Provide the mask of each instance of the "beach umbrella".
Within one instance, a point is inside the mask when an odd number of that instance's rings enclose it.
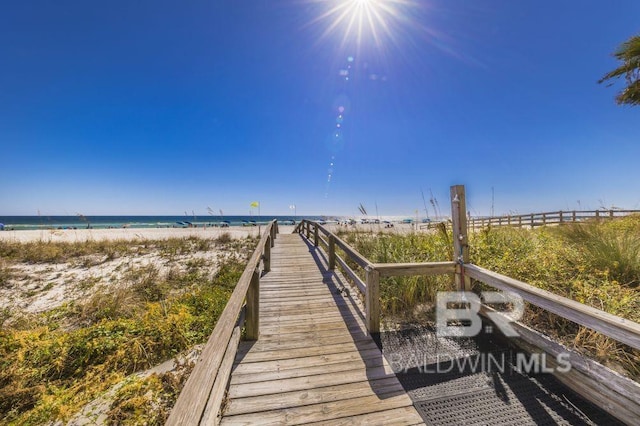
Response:
[[[0,230],[4,230],[4,224],[2,223],[0,223]]]

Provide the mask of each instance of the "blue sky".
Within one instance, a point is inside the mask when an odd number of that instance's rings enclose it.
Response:
[[[640,3],[636,0],[599,1],[539,0],[425,0],[411,4],[403,0],[312,0],[79,1],[22,1],[0,2],[0,215],[111,214],[206,214],[207,207],[230,214],[248,214],[251,201],[260,201],[262,215],[290,214],[289,205],[296,204],[298,214],[356,215],[360,204],[381,215],[412,215],[432,193],[446,214],[450,184],[466,184],[470,213],[489,214],[494,190],[494,213],[606,207],[640,208],[638,109],[616,106],[613,99],[620,86],[606,87],[596,80],[617,65],[611,54],[622,41],[640,32]],[[347,23],[364,11],[361,31]],[[344,5],[355,9],[340,20]],[[379,18],[368,23],[366,9]]]

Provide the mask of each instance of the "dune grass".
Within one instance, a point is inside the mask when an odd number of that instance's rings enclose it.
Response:
[[[413,233],[405,235],[390,233],[381,233],[346,231],[339,231],[339,237],[358,250],[366,258],[375,263],[416,262],[433,262],[450,260],[452,248],[450,236],[443,227],[438,232],[431,234]],[[383,315],[386,319],[394,318],[396,320],[407,315],[412,316],[415,309],[432,311],[433,305],[437,291],[451,290],[451,278],[447,276],[410,276],[382,278],[380,284],[381,307]],[[357,272],[363,271],[352,263],[352,269]],[[340,254],[342,258],[349,259],[345,255]]]
[[[169,258],[198,251],[205,251],[214,245],[234,244],[228,233],[223,233],[216,239],[209,239],[192,236],[185,238],[172,238],[160,240],[92,240],[77,242],[54,242],[46,240],[41,240],[21,243],[4,240],[0,240],[0,258],[10,262],[37,263],[63,263],[76,260],[83,257],[92,256],[103,256],[103,261],[111,260],[115,258],[127,255],[140,255],[147,254],[153,251],[158,251],[164,257]]]
[[[534,230],[505,227],[485,229],[469,235],[470,261],[475,264],[633,321],[640,322],[640,216],[630,216],[618,220],[581,223],[559,227],[538,228]],[[604,363],[635,378],[640,378],[640,352],[597,333],[528,304],[523,322]],[[440,228],[437,232],[402,235],[345,232],[340,236],[372,262],[424,262],[452,260],[450,232]],[[386,279],[381,282],[381,300],[383,317],[390,318],[413,316],[417,312],[432,314],[417,319],[433,320],[433,304],[436,290],[453,290],[451,277],[413,277]],[[476,284],[475,289],[490,288]]]
[[[161,274],[157,267],[149,265],[131,269],[116,288],[99,288],[87,299],[69,303],[49,311],[31,315],[9,312],[0,317],[4,324],[0,331],[0,424],[33,425],[68,420],[88,403],[132,373],[147,369],[206,341],[233,290],[256,243],[254,239],[217,241],[190,239],[160,241],[64,243],[2,243],[0,251],[8,262],[69,262],[81,256],[99,255],[103,256],[148,253],[154,250],[167,257],[207,250],[214,245],[228,253],[214,275],[202,273],[197,260],[180,269],[172,268]],[[190,367],[185,366],[177,371],[135,380],[119,389],[108,411],[108,422],[115,424],[163,424]]]

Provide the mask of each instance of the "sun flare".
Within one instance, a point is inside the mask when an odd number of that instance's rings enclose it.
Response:
[[[325,38],[335,33],[342,34],[342,45],[354,43],[359,46],[366,42],[372,42],[376,45],[380,45],[386,39],[394,40],[397,35],[394,30],[407,18],[407,7],[413,4],[412,0],[333,0],[322,2],[331,4],[327,10],[311,22],[327,24],[320,38]]]

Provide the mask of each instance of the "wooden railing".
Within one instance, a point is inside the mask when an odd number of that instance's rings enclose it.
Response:
[[[501,226],[533,227],[552,225],[556,225],[591,220],[610,219],[622,217],[631,214],[639,214],[640,210],[624,210],[612,209],[611,210],[561,211],[536,213],[516,215],[509,215],[490,217],[470,217],[468,220],[469,227],[473,229],[478,228]]]
[[[328,254],[328,268],[333,271],[337,263],[365,297],[365,324],[369,333],[380,333],[380,310],[379,287],[381,277],[421,275],[453,274],[458,290],[467,291],[471,290],[471,279],[484,283],[497,289],[517,294],[524,300],[559,316],[591,329],[640,351],[640,324],[622,318],[469,263],[468,254],[465,197],[464,187],[459,185],[451,187],[452,223],[455,261],[420,263],[374,263],[370,261],[325,227],[312,221],[304,220],[293,231],[305,235],[316,246],[322,244]],[[599,364],[563,347],[545,336],[521,324],[516,324],[520,337],[525,343],[555,355],[562,350],[570,354],[573,371],[558,378],[572,388],[620,419],[626,422],[640,418],[640,384],[618,374]],[[353,271],[346,261],[336,254],[336,246],[340,247],[352,262],[365,271],[365,281]],[[481,312],[493,311],[490,307],[483,305]]]
[[[380,300],[376,295],[378,291],[379,278],[386,277],[419,275],[460,274],[460,262],[451,261],[420,263],[372,263],[344,241],[321,225],[305,219],[297,232],[306,233],[316,246],[321,242],[328,253],[329,269],[334,270],[336,261],[363,295],[366,302],[368,331],[374,333],[379,331],[379,306]],[[511,292],[520,296],[523,300],[569,320],[594,330],[636,349],[640,349],[640,324],[636,323],[528,284],[469,263],[463,263],[464,277],[485,283],[497,289]],[[362,280],[342,258],[336,254],[335,246],[340,247],[352,261],[365,270],[366,281]],[[326,240],[318,234],[326,235]]]
[[[257,340],[259,336],[259,284],[261,275],[270,271],[271,252],[278,230],[277,220],[268,224],[258,244],[204,348],[167,421],[166,425],[206,425],[217,424],[221,406],[225,394],[233,363],[244,326],[245,338],[249,340]]]
[[[364,314],[367,330],[371,334],[380,332],[380,309],[379,286],[381,277],[416,275],[455,274],[456,264],[452,262],[412,263],[372,263],[339,237],[328,230],[324,226],[312,221],[304,220],[294,231],[307,236],[316,247],[321,243],[328,255],[328,269],[334,271],[337,263],[342,271],[346,274],[363,296],[365,303],[365,310]],[[350,267],[346,260],[336,253],[336,246],[340,248],[353,263],[364,270],[365,281]]]

